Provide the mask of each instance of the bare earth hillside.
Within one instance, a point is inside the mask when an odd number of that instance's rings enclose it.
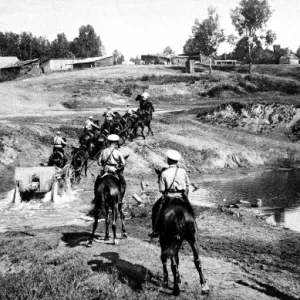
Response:
[[[202,184],[211,179],[230,180],[266,169],[298,167],[300,162],[299,143],[292,141],[286,133],[286,126],[278,126],[273,130],[258,132],[249,128],[228,126],[228,122],[208,122],[196,116],[212,112],[221,105],[232,102],[249,103],[271,103],[275,101],[289,105],[298,106],[299,95],[270,89],[250,90],[248,80],[233,72],[215,71],[211,78],[200,68],[194,77],[173,66],[118,66],[59,73],[0,84],[0,132],[0,164],[2,184],[0,188],[3,198],[0,202],[0,232],[0,299],[17,299],[17,295],[23,295],[25,299],[172,299],[171,290],[161,288],[162,268],[160,260],[160,249],[157,242],[149,243],[148,234],[151,228],[151,206],[159,195],[154,167],[162,167],[166,164],[165,155],[167,149],[176,149],[184,156],[181,165],[186,168],[193,184],[200,188],[191,192],[191,202],[196,205],[199,244],[204,271],[211,289],[211,299],[300,299],[299,266],[299,233],[269,225],[258,216],[260,211],[249,208],[220,208],[221,201],[210,201]],[[97,163],[91,163],[87,176],[71,195],[54,204],[35,201],[14,208],[10,201],[11,193],[5,193],[14,187],[14,167],[36,166],[47,160],[52,150],[52,136],[59,129],[70,145],[76,145],[85,120],[90,114],[102,122],[104,109],[109,105],[123,115],[128,102],[134,108],[139,107],[134,98],[146,88],[156,109],[152,125],[154,136],[147,136],[145,140],[140,137],[122,147],[121,151],[129,155],[125,172],[128,187],[125,197],[128,239],[121,239],[118,246],[103,242],[104,225],[101,221],[98,231],[100,242],[91,248],[84,247],[91,231],[92,219],[87,216],[92,207],[93,187],[98,170]],[[188,245],[184,244],[180,257],[179,269],[182,279],[180,299],[202,299],[199,281],[192,259],[192,253]],[[145,204],[139,207],[131,196],[141,193],[141,182],[147,183]],[[297,83],[292,82],[293,91],[297,89]],[[218,94],[208,94],[217,90]]]

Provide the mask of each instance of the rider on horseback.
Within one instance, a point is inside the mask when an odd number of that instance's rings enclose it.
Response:
[[[133,115],[133,111],[130,107],[130,106],[129,102],[127,105],[126,114],[125,115],[129,116]]]
[[[110,133],[110,129],[113,123],[113,118],[115,118],[116,117],[113,111],[111,111],[111,107],[109,105],[107,108],[107,111],[103,113],[104,118],[105,116],[105,121],[104,126],[106,130],[107,130],[109,134]]]
[[[106,172],[107,173],[117,174],[121,185],[121,200],[123,199],[125,192],[126,187],[126,183],[123,172],[124,172],[125,164],[126,164],[125,159],[123,155],[117,148],[118,146],[119,136],[115,134],[110,134],[107,139],[109,143],[110,144],[108,148],[107,148],[102,151],[98,161],[98,166],[99,164],[102,168],[99,176],[103,176]]]
[[[181,157],[180,153],[174,150],[168,150],[167,153],[168,163],[169,167],[162,172],[159,179],[159,189],[163,196],[158,200],[159,204],[159,207],[156,220],[154,225],[153,232],[148,235],[152,238],[158,237],[157,227],[160,216],[161,211],[163,207],[166,203],[166,195],[169,198],[177,197],[181,197],[183,201],[188,201],[189,184],[190,184],[188,176],[185,170],[181,168],[179,168],[177,164]]]
[[[100,130],[100,127],[93,122],[93,116],[90,116],[88,120],[86,120],[85,125],[84,132],[88,132],[91,138],[95,137],[94,136],[94,129],[96,129]]]
[[[58,151],[62,153],[64,156],[64,149],[63,149],[67,144],[63,138],[61,136],[61,132],[60,131],[56,132],[56,136],[55,134],[53,145],[54,143],[53,152],[54,152]]]

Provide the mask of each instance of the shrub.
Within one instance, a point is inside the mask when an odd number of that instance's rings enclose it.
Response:
[[[78,106],[78,102],[75,98],[75,100],[63,102],[62,105],[67,108],[70,109],[76,109]]]

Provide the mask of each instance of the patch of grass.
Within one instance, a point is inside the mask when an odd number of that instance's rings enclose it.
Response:
[[[154,84],[161,85],[175,83],[194,83],[195,81],[199,81],[201,78],[199,76],[181,75],[157,75],[151,74],[153,75],[144,75],[141,77],[137,79],[141,81],[146,81],[150,82]]]
[[[259,91],[279,91],[288,94],[299,94],[300,92],[300,83],[294,80],[290,79],[286,79],[272,76],[256,74],[252,74],[251,75],[247,75],[244,79],[256,85]]]

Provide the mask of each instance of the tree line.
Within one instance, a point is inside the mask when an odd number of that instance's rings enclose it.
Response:
[[[214,7],[208,7],[208,17],[200,22],[197,18],[192,28],[192,33],[186,42],[183,48],[183,53],[199,52],[204,55],[210,57],[215,56],[219,46],[222,42],[226,41],[235,47],[231,53],[221,55],[221,58],[234,59],[240,60],[249,64],[249,70],[251,73],[251,67],[253,63],[263,63],[267,64],[278,63],[281,56],[293,52],[287,48],[283,48],[279,45],[274,45],[276,38],[276,34],[267,28],[267,23],[272,15],[273,11],[270,6],[267,0],[241,0],[239,4],[236,8],[231,10],[230,15],[233,24],[238,35],[230,35],[226,36],[220,25],[219,16]],[[300,58],[300,46],[297,51],[297,54]],[[273,50],[267,49],[273,44]]]
[[[91,25],[87,25],[79,27],[79,35],[73,41],[69,41],[64,33],[58,33],[56,39],[50,42],[46,37],[38,37],[29,32],[23,32],[19,34],[11,32],[0,32],[0,56],[15,56],[22,60],[28,60],[38,58],[42,60],[48,58],[78,58],[97,57],[105,54],[105,49],[100,37],[97,34]]]

